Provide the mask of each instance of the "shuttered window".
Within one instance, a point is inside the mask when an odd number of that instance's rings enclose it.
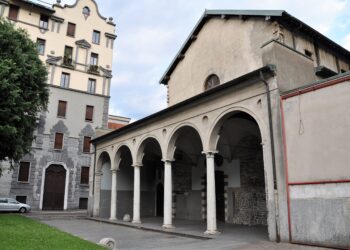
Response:
[[[8,18],[12,20],[16,20],[18,19],[19,7],[14,5],[10,5],[9,9],[9,13]]]
[[[55,136],[54,149],[62,149],[63,147],[63,133],[56,133]]]
[[[75,35],[75,31],[76,25],[73,23],[68,23],[67,32],[67,36],[69,36],[74,37]]]
[[[91,137],[86,137],[85,135],[83,145],[83,152],[86,153],[90,153],[90,145]]]
[[[94,107],[92,106],[87,105],[86,108],[85,120],[88,121],[93,121],[93,115]]]
[[[89,167],[85,166],[82,166],[81,169],[81,184],[89,184]]]
[[[59,117],[66,117],[66,111],[67,103],[68,102],[59,100],[58,104],[58,108],[57,115]]]
[[[24,182],[28,182],[29,180],[29,173],[30,163],[28,162],[20,162],[18,178],[18,181]]]

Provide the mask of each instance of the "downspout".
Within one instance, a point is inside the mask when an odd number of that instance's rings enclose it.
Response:
[[[92,212],[91,217],[93,217],[95,203],[94,205],[94,199],[95,201],[94,197],[95,193],[94,194],[95,180],[95,176],[96,160],[96,148],[94,143],[94,159],[93,174],[92,192],[92,198],[93,196],[92,205]]]
[[[267,97],[268,109],[269,128],[270,136],[271,153],[272,159],[273,175],[274,189],[274,193],[275,195],[275,190],[277,190],[276,166],[275,154],[274,137],[274,133],[272,121],[272,113],[271,100],[269,84],[268,83],[264,78],[262,71],[260,71],[260,78],[263,83],[264,83]],[[280,243],[280,237],[278,229],[278,222],[276,217],[275,219],[276,235],[276,241]],[[278,201],[275,201],[275,218],[278,213]]]

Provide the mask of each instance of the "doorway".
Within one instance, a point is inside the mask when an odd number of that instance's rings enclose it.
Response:
[[[215,171],[215,181],[216,201],[216,212],[217,220],[220,221],[225,222],[225,197],[224,193],[225,191],[224,182],[224,172],[222,171]]]
[[[63,166],[53,164],[46,169],[45,176],[44,192],[43,199],[43,205],[42,210],[64,210],[64,202],[66,175],[66,171]]]
[[[163,186],[160,182],[157,186],[157,193],[156,202],[157,200],[156,209],[156,216],[162,217],[163,215],[164,199],[164,191]]]

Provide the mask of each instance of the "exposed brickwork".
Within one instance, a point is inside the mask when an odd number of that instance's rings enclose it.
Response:
[[[233,206],[234,211],[233,214],[233,223],[237,224],[252,225],[267,225],[267,219],[266,198],[265,191],[264,170],[262,149],[260,143],[260,139],[254,136],[248,136],[241,139],[236,148],[235,154],[240,161],[241,184],[241,188],[234,189]]]

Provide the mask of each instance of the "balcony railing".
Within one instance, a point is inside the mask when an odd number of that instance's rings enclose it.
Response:
[[[89,73],[93,73],[98,74],[99,72],[99,66],[97,65],[89,65],[88,70]]]

